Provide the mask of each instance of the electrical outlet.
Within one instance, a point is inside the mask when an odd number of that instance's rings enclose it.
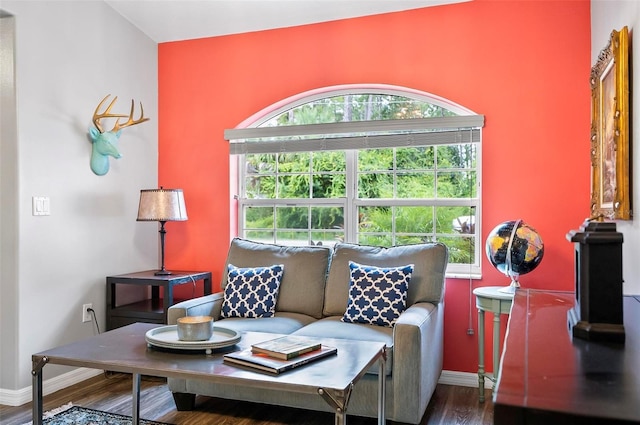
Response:
[[[89,304],[83,304],[82,309],[82,322],[90,322],[91,320],[91,313],[87,310],[92,309],[92,303],[87,303]]]

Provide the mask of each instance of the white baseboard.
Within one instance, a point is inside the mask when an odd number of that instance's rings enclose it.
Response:
[[[103,372],[100,370],[83,368],[79,368],[74,370],[47,380],[43,382],[43,395],[47,395],[98,375]],[[439,381],[440,384],[470,387],[478,387],[478,375],[475,373],[451,371],[444,370],[441,375]],[[32,393],[31,386],[18,390],[8,390],[0,388],[0,404],[11,406],[19,406],[32,401]],[[485,387],[490,390],[494,385],[488,378],[485,382]]]
[[[83,368],[78,368],[64,374],[54,377],[43,382],[43,395],[47,395],[68,387],[103,373],[102,370]],[[0,404],[11,406],[19,406],[32,401],[32,388],[31,386],[17,390],[0,389]]]
[[[463,372],[451,371],[443,370],[440,377],[438,384],[471,387],[478,387],[478,374],[476,373]],[[493,382],[489,379],[485,379],[485,389],[493,389]]]

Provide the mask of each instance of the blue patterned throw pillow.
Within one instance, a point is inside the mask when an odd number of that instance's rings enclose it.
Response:
[[[274,315],[280,283],[283,273],[283,265],[275,265],[268,267],[239,268],[229,263],[227,284],[224,289],[224,298],[220,317],[227,318],[236,317],[249,318],[270,317]]]
[[[349,261],[350,273],[350,284],[347,308],[341,320],[345,322],[373,324],[374,325],[392,327],[406,307],[407,292],[414,266],[413,264],[399,267],[379,267],[364,265]]]

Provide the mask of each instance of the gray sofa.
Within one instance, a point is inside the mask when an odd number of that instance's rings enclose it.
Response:
[[[320,246],[295,247],[257,243],[237,238],[232,241],[228,252],[227,263],[239,267],[255,267],[282,264],[284,268],[274,316],[263,318],[232,318],[220,319],[223,292],[185,301],[172,306],[168,312],[168,324],[175,324],[178,318],[189,315],[211,315],[222,326],[238,331],[252,331],[324,337],[358,339],[384,342],[387,347],[387,388],[386,407],[387,419],[399,422],[418,424],[423,416],[441,373],[443,361],[444,285],[448,254],[446,246],[437,242],[386,248],[340,243],[332,248]],[[393,327],[343,322],[341,318],[345,312],[349,295],[349,260],[362,264],[383,267],[415,265],[408,288],[406,308]],[[194,408],[195,394],[325,411],[332,411],[321,397],[281,392],[268,392],[246,386],[216,385],[203,381],[169,378],[168,383],[179,410]],[[377,417],[377,368],[373,368],[354,386],[347,414],[370,417]],[[224,289],[227,283],[227,277],[225,272],[220,286]]]

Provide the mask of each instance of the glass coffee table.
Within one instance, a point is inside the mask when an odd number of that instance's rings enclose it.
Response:
[[[385,343],[336,339],[319,339],[323,344],[337,347],[337,354],[308,364],[279,375],[273,375],[237,367],[223,362],[223,353],[250,347],[254,343],[275,338],[278,334],[245,332],[233,349],[214,350],[211,354],[187,352],[150,347],[145,338],[147,332],[159,326],[155,324],[136,323],[66,345],[32,355],[33,425],[41,425],[43,409],[43,386],[42,375],[44,367],[47,363],[90,368],[133,374],[132,397],[132,422],[139,425],[140,383],[142,375],[204,380],[216,383],[234,383],[272,391],[288,391],[319,395],[332,407],[335,413],[335,424],[346,425],[346,413],[351,392],[355,384],[375,363],[379,362],[378,381],[378,425],[385,424]]]

